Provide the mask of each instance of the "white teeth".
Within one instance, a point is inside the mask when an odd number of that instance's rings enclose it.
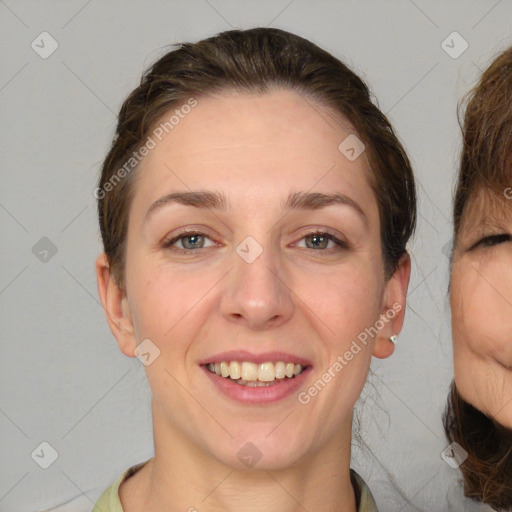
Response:
[[[230,368],[227,362],[221,362],[220,366],[221,368],[221,373],[222,377],[228,377],[230,374]]]
[[[285,374],[286,366],[284,362],[277,362],[275,365],[275,377],[278,379],[282,379],[286,377],[286,372]]]
[[[209,370],[219,376],[226,378],[230,378],[240,384],[252,387],[272,384],[276,379],[281,380],[287,378],[292,378],[302,373],[304,368],[301,364],[287,363],[282,361],[257,364],[250,362],[240,362],[234,361],[228,362],[224,361],[219,363],[209,363],[207,366]]]
[[[259,365],[258,372],[258,380],[262,382],[272,382],[275,378],[275,373],[274,364],[270,362],[266,363],[263,363]]]
[[[234,381],[238,384],[249,387],[265,387],[269,386],[273,384],[273,382],[269,382],[251,381],[246,381],[241,379]]]
[[[240,365],[237,361],[232,361],[229,366],[229,377],[234,380],[240,379],[241,375]]]
[[[258,378],[258,367],[256,364],[248,362],[243,362],[241,365],[241,376],[242,380],[252,381],[256,381]]]

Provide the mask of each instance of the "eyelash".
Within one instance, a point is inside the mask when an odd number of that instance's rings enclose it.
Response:
[[[182,238],[197,235],[209,238],[206,234],[199,231],[184,231],[171,239],[165,240],[162,244],[162,248],[170,250],[179,254],[185,254],[197,251],[201,249],[206,249],[207,247],[192,249],[182,249],[171,246]],[[312,236],[322,236],[335,243],[339,247],[328,249],[309,249],[313,251],[326,252],[329,254],[332,250],[338,251],[339,250],[346,250],[350,248],[348,243],[340,239],[330,232],[317,230],[316,231],[305,234],[299,241]]]
[[[511,236],[505,233],[497,234],[491,235],[484,237],[472,246],[471,249],[478,247],[491,247],[511,240]]]

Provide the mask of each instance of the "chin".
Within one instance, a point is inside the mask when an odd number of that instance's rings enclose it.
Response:
[[[261,430],[256,431],[248,429],[245,435],[238,435],[227,442],[225,448],[219,454],[219,445],[214,443],[212,454],[218,461],[236,470],[267,471],[275,471],[285,469],[298,464],[305,454],[304,444],[299,442],[285,432],[284,435],[278,436],[275,432],[268,435],[271,430],[262,432]]]

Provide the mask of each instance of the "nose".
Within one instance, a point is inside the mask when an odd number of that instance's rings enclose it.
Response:
[[[268,244],[263,247],[263,252],[253,261],[234,253],[234,266],[227,276],[221,300],[221,312],[228,321],[243,325],[252,330],[264,330],[277,327],[286,322],[292,317],[294,309],[293,293],[287,282],[287,273],[277,250],[271,250]]]

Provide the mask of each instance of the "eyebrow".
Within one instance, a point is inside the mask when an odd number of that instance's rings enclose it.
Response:
[[[145,215],[146,222],[156,211],[169,204],[179,204],[196,208],[225,210],[229,209],[229,202],[223,193],[212,191],[202,191],[181,192],[176,192],[165,195],[153,203],[148,209]],[[368,219],[364,211],[356,201],[346,195],[339,193],[328,194],[320,193],[292,192],[282,204],[282,208],[286,210],[315,210],[324,208],[333,205],[340,205],[349,206],[358,213],[366,225],[368,225]]]

